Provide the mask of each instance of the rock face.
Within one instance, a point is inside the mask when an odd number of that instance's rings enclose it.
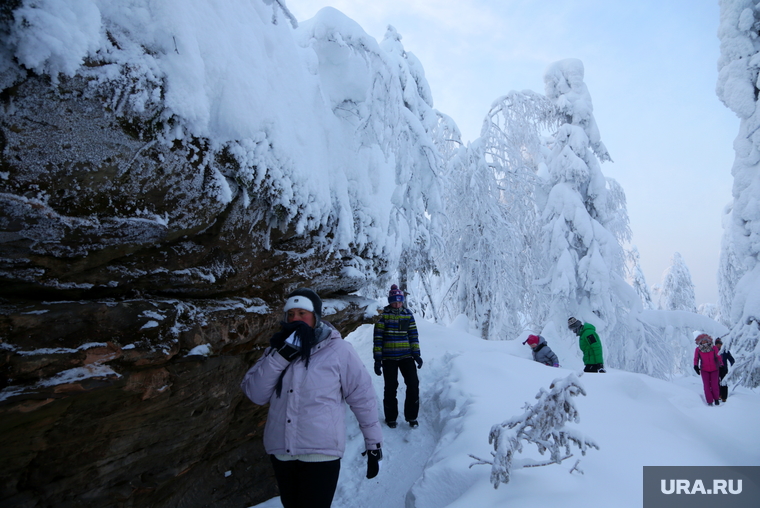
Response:
[[[143,507],[250,506],[277,494],[261,439],[267,408],[254,406],[239,390],[240,379],[261,353],[278,323],[284,294],[299,286],[313,287],[325,299],[325,317],[345,335],[367,320],[366,301],[345,295],[360,289],[363,278],[349,278],[344,267],[355,253],[334,251],[312,240],[315,231],[298,235],[286,228],[272,229],[266,197],[252,198],[225,176],[232,161],[208,149],[203,139],[165,144],[151,136],[150,110],[142,118],[117,115],[103,96],[81,76],[52,85],[46,78],[31,76],[0,92],[0,355],[0,505],[10,507]]]

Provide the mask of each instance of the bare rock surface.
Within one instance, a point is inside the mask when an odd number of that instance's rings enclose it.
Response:
[[[359,253],[334,252],[311,231],[297,234],[285,227],[272,228],[266,196],[246,196],[229,176],[230,159],[209,149],[203,139],[165,144],[152,136],[154,111],[131,116],[114,113],[113,100],[80,76],[52,85],[46,78],[31,76],[0,92],[0,430],[0,504],[5,507],[236,507],[253,505],[277,494],[261,439],[267,408],[252,405],[238,388],[244,373],[260,355],[281,318],[278,310],[286,293],[299,286],[313,287],[326,301],[326,317],[345,335],[369,319],[366,301],[349,295],[361,288],[363,278],[343,269]],[[368,269],[381,274],[380,265]]]

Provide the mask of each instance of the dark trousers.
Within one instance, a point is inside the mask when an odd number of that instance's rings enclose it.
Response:
[[[274,455],[270,455],[279,489],[282,504],[284,508],[330,508],[336,488],[340,470],[340,459],[323,462],[280,461]]]
[[[724,403],[727,399],[728,393],[728,387],[721,384],[719,386],[720,397]],[[719,370],[719,380],[721,383],[723,379],[727,374],[729,370],[725,367],[720,367]]]
[[[603,364],[599,363],[600,364],[589,364],[585,365],[584,370],[584,372],[606,373],[606,371]]]
[[[396,421],[398,417],[397,389],[399,384],[398,379],[398,372],[400,371],[406,386],[406,397],[404,405],[404,416],[406,421],[417,420],[419,409],[419,383],[416,364],[413,358],[406,358],[399,360],[383,360],[384,394],[383,404],[385,417],[386,421]]]

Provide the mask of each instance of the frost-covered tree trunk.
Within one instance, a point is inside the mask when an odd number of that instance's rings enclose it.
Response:
[[[719,75],[716,89],[719,99],[741,118],[739,132],[734,142],[736,156],[732,169],[734,180],[732,193],[733,201],[730,211],[723,245],[722,266],[731,259],[737,263],[735,275],[721,270],[723,290],[733,290],[728,320],[732,327],[729,335],[724,341],[725,347],[733,353],[736,362],[727,380],[750,387],[760,386],[760,208],[757,204],[760,199],[760,111],[757,106],[759,91],[757,83],[760,67],[760,6],[751,0],[720,0],[721,17],[718,35],[721,42],[721,55],[718,62]]]
[[[661,285],[660,300],[660,306],[661,310],[683,310],[696,313],[696,303],[694,289],[694,285],[688,268],[680,253],[676,252],[671,259],[671,264],[664,273]]]
[[[624,252],[620,243],[630,238],[623,190],[613,181],[604,178],[599,162],[612,161],[600,137],[593,114],[591,98],[583,80],[584,72],[582,61],[570,59],[552,64],[545,76],[546,94],[562,116],[562,123],[554,136],[545,176],[547,197],[542,216],[545,236],[545,248],[551,266],[543,282],[551,294],[551,317],[559,333],[570,335],[565,326],[568,315],[573,315],[593,323],[600,332],[608,350],[623,347],[619,342],[627,335],[624,330],[612,331],[624,321],[618,314],[627,312],[619,303],[621,291],[628,286],[624,280]]]

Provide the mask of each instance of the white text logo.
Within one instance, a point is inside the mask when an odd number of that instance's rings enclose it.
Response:
[[[712,483],[712,488],[705,488],[703,481],[698,479],[692,484],[689,480],[682,479],[672,480],[661,480],[661,492],[664,494],[740,494],[742,491],[742,480],[730,480],[714,479]]]

